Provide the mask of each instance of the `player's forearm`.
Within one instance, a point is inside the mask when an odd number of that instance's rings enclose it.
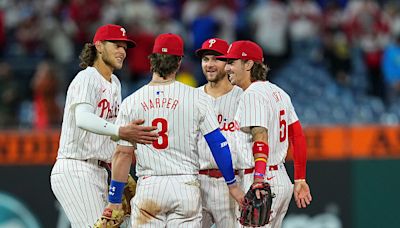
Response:
[[[251,132],[253,140],[253,144],[252,151],[254,158],[255,163],[254,168],[255,169],[254,174],[254,182],[263,182],[266,174],[266,168],[269,154],[268,137],[268,131],[266,128],[262,127],[251,127]]]
[[[289,125],[288,129],[289,141],[292,145],[293,150],[294,170],[294,179],[297,180],[304,180],[306,177],[306,164],[307,160],[306,141],[302,128],[302,127],[299,121],[297,121],[294,123]]]
[[[76,105],[75,110],[76,125],[80,128],[97,134],[110,136],[113,137],[118,137],[119,133],[119,126],[105,120],[94,114],[94,110],[93,106],[89,104],[83,103],[84,104],[80,104]]]
[[[222,134],[219,129],[217,129],[205,135],[204,136],[208,144],[213,156],[215,161],[225,180],[228,185],[235,183],[236,181],[233,169],[231,154],[228,143],[225,138]]]
[[[112,179],[121,182],[126,182],[130,169],[132,163],[133,155],[133,147],[129,147],[123,146],[118,145],[116,150],[113,156],[112,163]]]
[[[108,199],[110,203],[116,204],[120,204],[122,201],[122,196],[126,182],[127,182],[131,164],[132,162],[133,151],[133,147],[124,146],[118,145],[115,152],[113,156],[112,167],[112,176],[110,185],[109,190],[109,195]]]

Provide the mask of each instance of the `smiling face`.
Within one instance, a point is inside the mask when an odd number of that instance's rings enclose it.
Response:
[[[220,60],[217,60],[215,55],[203,55],[202,60],[202,69],[207,81],[216,83],[226,77],[226,73],[224,69],[225,67],[225,62]]]
[[[111,41],[106,41],[104,42],[103,43],[103,47],[101,53],[101,57],[104,63],[112,69],[121,69],[123,65],[124,59],[125,61],[126,55],[127,43],[124,41],[115,41],[109,42]]]
[[[225,70],[228,75],[230,82],[234,85],[236,85],[245,90],[251,83],[250,72],[251,66],[248,70],[248,62],[246,63],[239,59],[228,59],[226,63]]]

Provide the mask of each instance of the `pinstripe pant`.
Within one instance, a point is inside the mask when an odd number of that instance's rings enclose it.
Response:
[[[235,211],[237,208],[235,201],[231,196],[230,198],[229,190],[227,186],[223,177],[219,178],[214,178],[207,175],[199,175],[199,178],[201,186],[202,204],[203,208],[202,215],[203,213],[202,228],[210,228],[213,223],[219,228],[231,228],[235,226],[236,222],[236,216]]]
[[[284,164],[278,164],[278,170],[268,170],[268,166],[266,173],[266,180],[271,186],[271,191],[277,196],[273,200],[271,208],[272,212],[270,219],[270,223],[262,228],[281,228],[283,219],[284,218],[288,209],[293,193],[293,185],[286,171]],[[243,177],[242,187],[245,192],[247,192],[253,182],[253,174],[245,174]],[[238,226],[237,227],[241,228],[246,227],[237,222]]]
[[[71,224],[72,228],[92,227],[93,225],[101,215],[107,203],[108,188],[107,179],[107,171],[94,162],[69,159],[58,159],[53,167],[50,178],[52,191],[64,210]]]
[[[139,228],[145,227],[148,228],[160,228],[164,227],[185,228],[200,228],[202,216],[201,213],[201,203],[199,183],[197,175],[171,175],[169,176],[148,176],[140,177],[137,184],[136,195],[131,201],[132,210],[131,219],[132,227]]]

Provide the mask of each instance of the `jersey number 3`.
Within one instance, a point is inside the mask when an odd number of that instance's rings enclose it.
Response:
[[[280,110],[279,114],[279,118],[280,134],[280,142],[284,142],[286,139],[286,120],[282,118],[285,114],[285,110]]]
[[[159,127],[160,124],[161,126],[161,131],[158,132],[159,137],[158,140],[154,141],[152,144],[154,148],[159,149],[166,149],[168,146],[168,135],[166,134],[168,130],[168,123],[166,119],[162,118],[157,118],[152,121],[152,126]]]

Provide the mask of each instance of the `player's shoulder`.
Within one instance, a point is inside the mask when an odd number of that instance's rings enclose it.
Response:
[[[117,83],[117,86],[121,87],[121,83],[118,77],[114,74],[111,75],[112,79],[112,83],[113,81],[116,85]]]
[[[239,96],[243,94],[244,90],[239,87],[235,85],[234,84],[232,91],[231,91],[235,96]]]
[[[281,95],[288,96],[286,97],[290,98],[289,94],[282,88],[278,86],[278,85],[271,82],[267,81],[268,85],[272,88],[272,91],[278,91]]]
[[[99,80],[96,80],[96,72],[95,68],[91,67],[88,67],[78,72],[74,78],[71,83],[94,83]],[[94,80],[91,80],[92,79]]]
[[[129,95],[123,100],[126,101],[132,101],[139,100],[139,98],[144,96],[144,94],[148,94],[149,93],[148,89],[149,91],[149,86],[147,85],[145,85],[141,87]]]
[[[194,89],[199,90],[204,92],[205,85],[201,85],[203,86],[200,86]]]

